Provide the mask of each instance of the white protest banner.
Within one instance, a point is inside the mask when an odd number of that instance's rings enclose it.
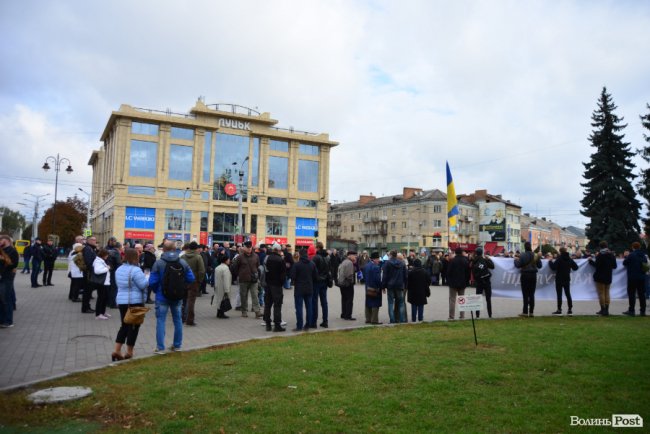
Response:
[[[522,298],[520,282],[521,272],[514,265],[514,259],[493,257],[495,268],[492,272],[491,282],[493,296],[511,298]],[[598,300],[598,294],[593,279],[595,267],[589,264],[587,259],[577,259],[578,271],[571,271],[571,278],[570,289],[573,300]],[[547,260],[542,260],[543,267],[538,270],[535,297],[539,299],[556,300],[555,272],[551,270]],[[612,283],[610,289],[610,298],[615,299],[627,299],[627,273],[622,260],[617,260],[617,267],[613,272]]]

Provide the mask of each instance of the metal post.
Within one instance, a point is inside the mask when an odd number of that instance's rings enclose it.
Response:
[[[182,225],[181,231],[182,229],[182,244],[186,243],[185,242],[186,224],[185,214],[187,193],[190,192],[190,188],[186,186],[186,190],[184,192],[183,202],[182,206],[181,227]]]
[[[38,226],[39,204],[42,198],[49,195],[49,193],[41,195],[36,195],[29,193],[25,192],[24,194],[29,195],[35,198],[35,200],[31,200],[27,199],[27,201],[34,203],[34,211],[32,223],[32,234],[34,239],[38,237]]]
[[[78,190],[84,193],[88,196],[87,218],[87,220],[86,230],[90,232],[91,226],[90,221],[90,217],[91,211],[90,213],[91,207],[91,194],[87,192],[81,188],[78,188]]]
[[[248,161],[250,157],[246,156],[240,164],[239,173],[238,171],[239,179],[238,204],[238,224],[237,222],[238,230],[238,234],[243,236],[244,232],[243,223],[243,182],[244,172],[243,167],[244,163]],[[238,162],[231,163],[236,166]]]
[[[475,346],[477,347],[478,345],[476,331],[474,318],[473,311],[470,311],[471,315],[473,329],[475,341]]]

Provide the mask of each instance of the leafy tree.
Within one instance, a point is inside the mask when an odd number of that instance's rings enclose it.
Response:
[[[644,231],[646,235],[646,240],[650,239],[650,167],[641,171],[640,181],[637,185],[639,189],[639,194],[644,198],[647,212],[646,216],[643,220],[644,224]],[[645,161],[650,163],[650,135],[644,134],[645,141],[649,144],[639,150],[640,155]],[[646,115],[640,116],[643,127],[650,131],[650,104],[646,104],[649,111]]]
[[[621,252],[628,248],[632,242],[639,240],[639,215],[641,207],[631,183],[636,177],[633,173],[634,166],[631,160],[634,154],[630,151],[629,144],[624,142],[624,134],[619,134],[627,125],[622,123],[623,119],[614,113],[617,108],[604,86],[599,99],[597,108],[592,115],[592,133],[589,138],[595,150],[589,162],[583,164],[585,168],[584,177],[586,182],[581,184],[585,189],[584,196],[581,201],[582,209],[581,213],[591,219],[585,233],[590,241],[589,248],[595,248],[601,240],[606,240],[614,251]]]
[[[10,235],[11,236],[17,236],[20,231],[20,229],[26,227],[26,220],[24,216],[19,212],[11,209],[7,207],[2,206],[0,209],[3,213],[2,222],[2,232]]]
[[[33,237],[33,228],[31,223],[24,229],[23,234],[23,239],[27,240],[31,240]]]
[[[81,234],[86,221],[86,217],[87,203],[75,196],[64,201],[58,201],[46,211],[38,227],[39,236],[44,239],[52,235],[58,235],[59,239],[59,245],[64,246],[72,246],[75,236]],[[54,210],[56,207],[56,228],[53,229]]]

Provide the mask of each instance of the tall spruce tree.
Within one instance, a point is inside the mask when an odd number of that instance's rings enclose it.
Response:
[[[640,180],[638,184],[639,193],[644,199],[647,213],[645,218],[643,219],[644,225],[644,231],[646,235],[646,240],[650,240],[650,167],[649,167],[641,171]],[[638,152],[646,162],[650,163],[650,134],[644,134],[645,140],[648,144]],[[643,127],[649,131],[650,131],[650,104],[647,103],[648,113],[642,116],[640,116]]]
[[[595,150],[589,162],[583,164],[585,168],[584,177],[586,182],[581,185],[585,188],[584,197],[581,202],[583,209],[581,213],[590,219],[590,223],[586,231],[586,235],[590,241],[590,247],[595,248],[601,240],[607,241],[611,249],[619,253],[629,248],[631,243],[639,240],[639,215],[641,206],[633,188],[633,181],[636,177],[633,172],[634,166],[631,160],[634,154],[630,151],[629,144],[624,142],[624,134],[618,134],[628,125],[622,124],[623,118],[613,113],[617,109],[604,86],[599,99],[598,107],[592,115],[592,125],[594,129],[589,139]]]

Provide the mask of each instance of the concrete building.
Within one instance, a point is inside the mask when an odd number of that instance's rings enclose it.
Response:
[[[561,247],[566,247],[568,251],[572,253],[585,248],[587,240],[584,237],[584,231],[572,226],[565,228],[550,220],[544,217],[536,217],[526,213],[521,216],[521,232],[522,242],[530,241],[533,250],[537,249],[540,245],[549,245],[553,247],[557,250]]]
[[[331,205],[328,214],[328,246],[343,247],[354,244],[361,250],[375,249],[380,251],[418,249],[424,248],[440,250],[447,249],[450,243],[476,244],[478,237],[478,207],[465,201],[459,201],[459,218],[456,232],[450,232],[447,217],[447,195],[438,189],[424,191],[420,188],[404,187],[403,194],[377,198],[373,194],[360,196],[358,201]]]
[[[231,104],[206,105],[200,98],[187,114],[136,108],[125,104],[111,114],[101,138],[103,146],[92,153],[88,164],[93,167],[92,211],[91,222],[93,232],[103,244],[110,235],[131,242],[160,242],[163,238],[193,240],[206,244],[215,241],[234,241],[244,234],[256,243],[277,241],[297,245],[313,244],[317,234],[325,240],[329,177],[330,150],[339,143],[330,140],[328,134],[317,134],[280,128],[270,114]],[[239,226],[239,195],[241,195],[242,221]]]
[[[489,253],[495,255],[505,251],[507,252],[521,250],[521,228],[520,224],[521,210],[520,206],[502,198],[502,195],[493,195],[488,193],[487,190],[476,190],[473,194],[459,195],[459,198],[467,202],[478,206],[479,214],[479,228],[478,243]]]

